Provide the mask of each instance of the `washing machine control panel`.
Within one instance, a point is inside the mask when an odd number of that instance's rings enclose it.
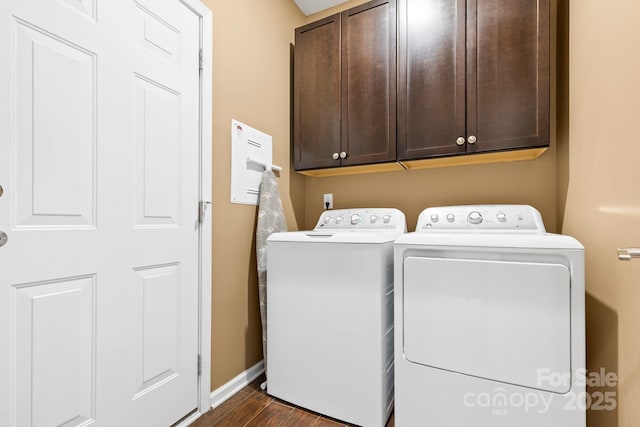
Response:
[[[406,232],[406,222],[404,214],[399,210],[391,208],[359,208],[353,209],[327,210],[323,212],[314,230],[394,230],[402,232]]]
[[[416,232],[467,231],[471,230],[486,231],[492,230],[497,231],[527,231],[544,233],[545,229],[540,213],[533,207],[526,205],[468,205],[464,206],[451,206],[427,208],[419,216]]]

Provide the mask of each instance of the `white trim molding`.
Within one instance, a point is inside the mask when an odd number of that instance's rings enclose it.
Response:
[[[264,362],[261,361],[238,375],[231,380],[212,392],[210,396],[210,403],[212,409],[220,405],[254,380],[264,372]]]
[[[202,414],[198,411],[197,411],[190,415],[186,418],[171,427],[186,427],[190,425],[200,418]]]
[[[213,14],[200,0],[179,0],[200,18],[200,47],[202,51],[202,69],[200,73],[200,200],[208,202],[212,200],[212,91]],[[201,359],[201,373],[198,379],[198,412],[203,413],[210,409],[211,373],[211,312],[212,274],[211,270],[212,260],[212,215],[213,209],[208,209],[208,213],[204,217],[200,227],[199,262],[200,266],[199,283],[199,352]]]

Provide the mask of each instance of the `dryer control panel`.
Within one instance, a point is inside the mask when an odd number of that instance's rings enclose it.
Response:
[[[391,208],[356,208],[352,209],[327,210],[323,212],[319,219],[314,231],[327,230],[390,230],[406,232],[406,222],[404,214],[397,209]]]
[[[496,231],[505,232],[509,231],[545,233],[546,232],[541,215],[536,209],[528,205],[464,205],[460,206],[449,206],[428,208],[421,212],[417,222],[416,232],[444,232],[449,231],[453,232],[460,231]]]

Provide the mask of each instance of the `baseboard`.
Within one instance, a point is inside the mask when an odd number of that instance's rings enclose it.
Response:
[[[190,425],[200,418],[202,414],[198,411],[197,411],[192,414],[181,421],[180,421],[172,427],[186,427]]]
[[[215,390],[211,394],[211,408],[215,408],[235,394],[254,380],[264,372],[264,362],[261,361],[238,375],[231,380]]]

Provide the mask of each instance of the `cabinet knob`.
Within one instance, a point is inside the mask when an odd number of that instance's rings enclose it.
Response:
[[[456,144],[459,146],[463,145],[465,142],[465,138],[463,137],[458,137],[456,141]]]
[[[340,157],[338,153],[336,152],[335,151],[332,155],[332,157],[334,160],[338,160]]]
[[[476,136],[471,135],[473,136],[469,136],[468,140],[469,144],[472,144],[476,143],[477,140]]]
[[[340,154],[340,158],[343,159],[345,159],[347,157],[347,153],[345,152],[341,152]]]

